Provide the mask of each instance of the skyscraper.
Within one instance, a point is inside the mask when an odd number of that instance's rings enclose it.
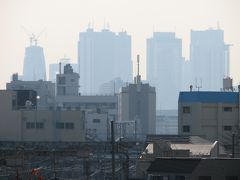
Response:
[[[33,81],[42,80],[46,80],[46,74],[45,59],[44,55],[43,48],[37,45],[37,39],[33,39],[36,37],[34,36],[30,38],[30,46],[25,49],[24,65],[23,70],[23,80],[26,81]],[[32,43],[32,41],[35,41],[35,44]]]
[[[192,68],[193,70],[192,80],[192,84],[202,88],[202,90],[219,90],[222,86],[222,80],[225,76],[229,76],[229,45],[224,44],[224,31],[220,29],[210,29],[202,31],[191,31],[190,57],[190,60],[193,66]]]
[[[88,28],[86,32],[81,32],[79,36],[78,49],[78,60],[80,72],[80,79],[81,93],[86,94],[95,94],[99,93],[99,89],[100,85],[118,77],[122,79],[124,82],[128,82],[132,80],[132,74],[131,51],[131,37],[125,32],[121,32],[117,34],[108,30],[109,29],[104,29],[100,32],[96,32],[92,29]]]
[[[183,61],[182,52],[182,40],[175,37],[175,33],[171,32],[154,32],[152,37],[147,40],[147,79],[151,85],[156,86],[156,93],[157,109],[161,110],[166,109],[177,109],[178,95],[181,85],[181,70]]]

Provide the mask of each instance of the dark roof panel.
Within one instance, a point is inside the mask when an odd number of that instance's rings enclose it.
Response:
[[[239,95],[239,93],[237,92],[224,92],[206,91],[194,91],[192,92],[180,92],[179,97],[179,103],[186,102],[194,102],[211,103],[238,103]]]
[[[180,159],[170,158],[172,159],[164,158],[156,158],[151,164],[147,171],[150,172],[167,173],[192,173],[193,171],[197,166],[201,160],[201,159],[196,158],[190,159],[192,158],[186,159]]]

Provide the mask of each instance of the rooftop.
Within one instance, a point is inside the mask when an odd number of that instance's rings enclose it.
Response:
[[[179,103],[188,102],[193,102],[210,103],[238,103],[239,95],[239,93],[237,92],[227,92],[209,91],[192,91],[190,92],[180,92],[179,97]]]

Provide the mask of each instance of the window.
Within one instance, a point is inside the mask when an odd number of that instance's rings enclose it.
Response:
[[[100,123],[100,119],[93,119],[93,123]]]
[[[39,129],[43,129],[44,127],[44,123],[42,122],[36,122],[36,128]]]
[[[199,178],[197,179],[202,180],[211,180],[211,176],[199,176]]]
[[[225,180],[238,180],[238,177],[236,176],[227,176],[226,175]]]
[[[178,176],[175,176],[175,180],[185,180],[185,176],[180,175],[176,175]]]
[[[35,123],[33,122],[27,122],[26,124],[26,128],[29,129],[34,129],[35,127]]]
[[[56,128],[59,129],[64,129],[64,123],[61,122],[57,122],[56,124]]]
[[[232,130],[232,126],[224,126],[224,131],[231,131]]]
[[[182,112],[185,113],[190,113],[190,106],[183,106]]]
[[[65,123],[65,128],[68,129],[74,129],[74,123]]]
[[[65,80],[66,82],[65,78],[66,77],[58,77],[58,84],[65,84]]]
[[[224,107],[223,110],[225,112],[232,112],[232,107]]]
[[[185,124],[182,128],[182,131],[185,132],[190,132],[190,126],[186,125]]]
[[[167,176],[158,176],[154,175],[156,176],[152,176],[151,175],[150,180],[169,180],[169,177]]]

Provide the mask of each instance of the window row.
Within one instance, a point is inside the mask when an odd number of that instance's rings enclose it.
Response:
[[[44,129],[44,122],[26,122],[26,129]],[[63,122],[57,122],[56,124],[56,128],[59,129],[74,129],[74,123],[70,122],[65,123]]]
[[[44,123],[42,122],[26,122],[26,128],[29,129],[36,129],[34,128],[39,129],[43,129],[44,127]]]
[[[59,129],[74,129],[74,123],[70,122],[65,123],[63,122],[57,122],[56,124],[56,128]]]
[[[187,114],[191,113],[191,109],[190,106],[183,106],[182,109],[182,113]],[[232,112],[233,108],[228,106],[224,107],[223,108],[223,112]]]
[[[148,179],[151,180],[170,180],[170,177],[169,176],[165,176],[156,175],[152,176]],[[189,179],[185,176],[181,175],[177,175],[176,177],[175,175],[175,180],[186,180]],[[198,180],[212,180],[212,177],[210,176],[200,176],[199,175]],[[238,177],[236,176],[225,176],[225,180],[238,180]]]
[[[191,131],[189,130],[191,130],[189,125],[183,125],[182,128],[182,132],[187,133]],[[226,131],[232,131],[232,126],[226,125],[227,126],[223,126],[223,130]]]

